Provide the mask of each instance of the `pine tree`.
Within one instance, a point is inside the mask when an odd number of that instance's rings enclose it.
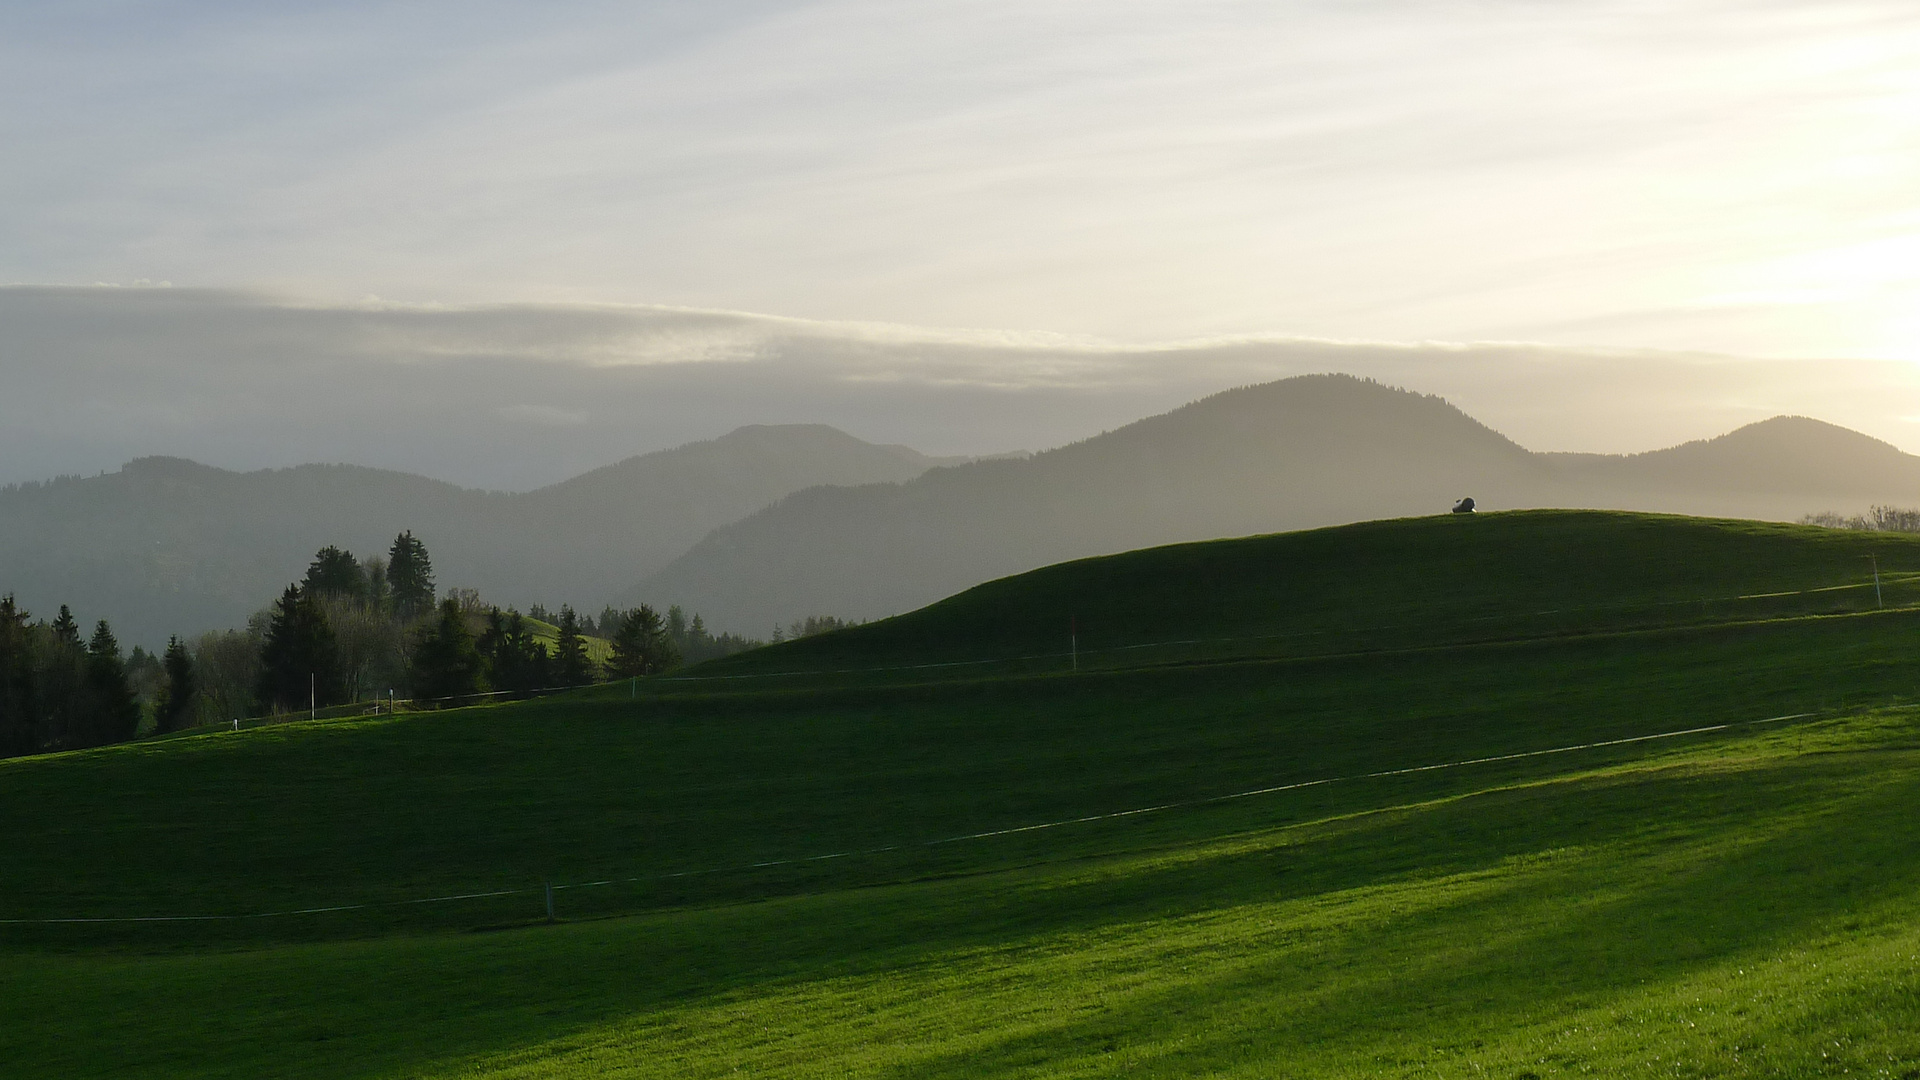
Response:
[[[613,654],[609,669],[612,674],[621,678],[651,675],[671,668],[679,659],[661,616],[649,606],[643,605],[628,612],[618,620],[618,628],[612,640]]]
[[[357,559],[351,553],[332,545],[319,550],[307,571],[301,587],[306,594],[314,598],[331,597],[364,600],[367,595],[368,584],[366,575]]]
[[[176,731],[186,726],[199,693],[199,685],[194,661],[187,648],[177,637],[171,637],[163,658],[163,664],[166,674],[167,695],[156,712],[157,731],[161,733]]]
[[[474,638],[466,624],[466,617],[457,601],[450,598],[440,606],[438,620],[422,629],[413,654],[413,686],[415,699],[436,699],[475,694],[485,689],[484,664]]]
[[[430,559],[425,546],[408,531],[396,537],[389,554],[386,570],[387,585],[391,596],[394,613],[402,618],[413,618],[433,610],[436,593]]]
[[[62,749],[86,745],[89,712],[86,682],[86,650],[80,639],[77,623],[67,605],[62,605],[54,622],[44,629],[36,659],[37,690],[39,695],[38,720],[40,747],[46,749]]]
[[[344,701],[344,685],[340,670],[335,639],[314,601],[297,586],[289,585],[271,611],[261,650],[261,674],[255,694],[264,705],[284,712],[301,709],[309,704],[328,705]]]
[[[77,624],[67,605],[62,604],[52,627],[56,642],[78,648],[82,645]]]
[[[547,648],[530,633],[522,616],[516,611],[502,612],[496,607],[489,612],[487,627],[477,644],[486,663],[489,683],[494,689],[518,693],[544,688],[550,684],[549,659]]]
[[[41,736],[37,713],[39,705],[33,646],[28,613],[18,608],[13,596],[9,594],[0,598],[0,757],[32,753],[39,748]]]
[[[140,705],[128,680],[126,668],[116,639],[106,621],[100,620],[87,647],[85,674],[86,701],[77,746],[99,746],[129,740],[137,734],[141,718]]]
[[[570,606],[562,605],[557,626],[559,630],[553,657],[554,678],[558,686],[575,686],[587,684],[595,680],[594,666],[588,656],[580,633],[577,615]]]

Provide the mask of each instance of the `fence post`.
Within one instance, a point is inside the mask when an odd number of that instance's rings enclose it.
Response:
[[[555,913],[554,890],[550,881],[545,886],[546,916],[549,922],[555,921]]]

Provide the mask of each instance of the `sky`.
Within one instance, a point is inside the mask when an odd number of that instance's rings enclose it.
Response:
[[[411,468],[486,486],[527,486],[580,463],[715,434],[738,422],[815,419],[942,453],[1048,446],[1248,378],[1336,364],[1441,394],[1534,448],[1626,451],[1706,435],[1771,412],[1811,412],[1920,450],[1909,369],[1920,362],[1920,4],[1837,0],[1430,0],[1101,2],[259,3],[96,1],[0,7],[0,331],[0,414],[14,434],[0,433],[0,481],[112,466],[117,455],[188,450],[239,468],[284,463],[290,453]],[[492,378],[529,432],[519,466],[434,448],[436,432],[369,441],[347,425],[274,440],[258,418],[155,392],[120,400],[161,367],[130,326],[157,317],[182,386],[243,367],[264,410],[320,369],[351,379],[390,368]],[[547,401],[502,370],[566,374]],[[621,411],[583,388],[626,379]],[[163,285],[186,297],[155,309]]]

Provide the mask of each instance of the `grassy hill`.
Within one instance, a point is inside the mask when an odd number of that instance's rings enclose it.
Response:
[[[0,864],[0,954],[0,1053],[12,1075],[379,1076],[1056,1075],[1432,1076],[1902,1074],[1920,1060],[1920,841],[1908,826],[1920,785],[1920,616],[1905,588],[1917,551],[1905,538],[1597,513],[1406,521],[1134,553],[993,583],[911,616],[707,665],[691,679],[605,687],[564,698],[401,718],[303,723],[0,763]],[[1087,616],[1098,663],[917,668],[1043,645],[1059,632],[1022,629],[1067,601]],[[1206,631],[1241,643],[1206,655],[1124,646]],[[1868,539],[1890,585],[1881,610],[1857,579]],[[859,668],[853,674],[736,678],[807,668]],[[43,922],[153,916],[220,916],[161,922]]]
[[[981,585],[909,614],[711,662],[692,675],[709,677],[899,665],[941,665],[910,669],[915,678],[967,677],[1007,670],[1058,670],[1070,664],[1075,637],[1082,670],[1201,658],[1309,656],[1528,637],[1741,621],[1797,613],[1859,611],[1920,601],[1920,536],[1821,529],[1773,523],[1595,511],[1544,510],[1371,521],[1337,528],[1177,545],[1065,563]]]
[[[624,596],[699,611],[717,628],[754,631],[812,613],[867,620],[908,611],[980,582],[1076,558],[1166,544],[1441,512],[1462,496],[1475,497],[1481,509],[1588,507],[1793,521],[1835,507],[1857,514],[1872,504],[1912,505],[1920,496],[1920,458],[1866,436],[1806,418],[1778,417],[1705,442],[1630,456],[1533,454],[1442,400],[1346,376],[1320,375],[1239,388],[1021,461],[983,462],[932,470],[908,483],[810,489],[716,530]]]

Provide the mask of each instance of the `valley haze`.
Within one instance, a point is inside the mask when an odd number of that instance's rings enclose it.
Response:
[[[1069,559],[1161,544],[1435,513],[1470,494],[1484,510],[1555,506],[1611,508],[1792,520],[1813,512],[1920,503],[1920,458],[1858,433],[1804,417],[1777,417],[1707,440],[1630,456],[1530,452],[1441,399],[1343,375],[1316,375],[1231,390],[1048,452],[968,462],[862,441],[826,425],[764,425],[619,462],[526,493],[486,492],[391,470],[324,464],[238,474],[176,458],[141,458],[112,473],[0,490],[0,584],[33,611],[68,603],[85,618],[108,618],[133,643],[242,624],[329,543],[375,555],[402,529],[427,542],[443,586],[472,588],[499,605],[679,605],[717,629],[758,637],[812,614],[867,620],[906,611],[979,582]]]

